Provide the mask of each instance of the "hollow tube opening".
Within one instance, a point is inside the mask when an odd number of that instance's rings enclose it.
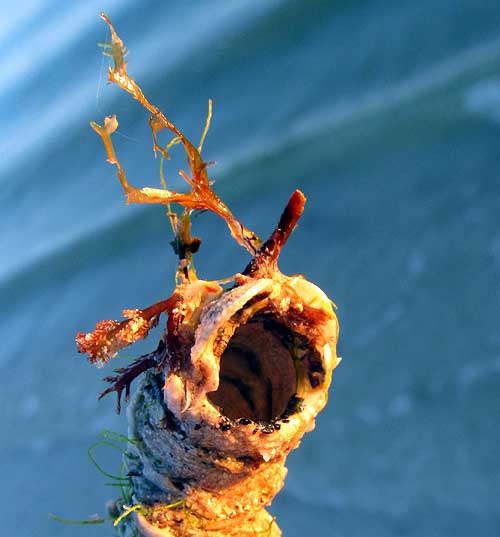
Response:
[[[207,394],[208,399],[219,408],[222,414],[231,419],[248,418],[254,421],[269,422],[283,415],[296,394],[297,386],[297,374],[292,356],[280,334],[265,325],[262,319],[238,327],[220,358],[220,374],[218,390]]]

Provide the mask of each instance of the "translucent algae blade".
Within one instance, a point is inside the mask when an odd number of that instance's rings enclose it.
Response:
[[[102,138],[108,154],[108,161],[118,167],[118,176],[123,187],[129,203],[154,203],[167,204],[176,202],[190,209],[204,209],[212,211],[222,217],[226,222],[234,239],[252,254],[256,252],[261,244],[257,236],[238,221],[225,204],[215,193],[211,188],[206,165],[200,154],[205,131],[198,150],[165,115],[158,107],[150,103],[136,82],[128,75],[124,58],[125,52],[124,45],[107,16],[102,14],[111,31],[111,52],[114,62],[114,66],[109,68],[109,81],[117,84],[135,98],[152,114],[150,124],[152,130],[155,150],[159,148],[157,141],[157,133],[164,129],[170,130],[176,137],[183,144],[191,174],[190,176],[181,170],[180,174],[184,178],[191,188],[191,192],[186,194],[176,193],[165,189],[145,188],[139,189],[130,185],[121,165],[116,157],[111,138],[112,133],[116,130],[118,124],[115,117],[106,119],[103,127],[93,122],[91,125]]]

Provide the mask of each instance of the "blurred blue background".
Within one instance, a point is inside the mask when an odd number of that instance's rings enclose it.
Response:
[[[3,3],[0,30],[1,175],[0,294],[1,443],[0,534],[20,537],[111,536],[112,527],[71,527],[47,519],[47,512],[78,519],[103,510],[104,501],[116,495],[87,459],[86,450],[104,428],[126,431],[125,416],[117,417],[113,398],[97,402],[103,375],[75,352],[75,332],[91,330],[98,319],[117,318],[124,307],[144,307],[171,294],[175,264],[168,223],[160,206],[125,206],[121,189],[90,122],[116,112],[120,125],[115,145],[131,181],[137,185],[159,185],[158,160],[154,161],[146,113],[128,95],[105,83],[107,64],[96,44],[110,38],[98,12],[106,10],[129,49],[129,70],[147,94],[195,142],[204,124],[208,97],[214,98],[214,120],[203,150],[205,158],[219,163],[211,171],[219,194],[246,225],[264,237],[271,230],[292,190],[300,187],[308,198],[305,214],[282,256],[281,269],[288,273],[302,273],[322,287],[338,305],[341,333],[339,352],[345,359],[335,372],[329,406],[319,418],[316,429],[290,458],[286,487],[272,506],[286,537],[500,536],[500,310],[500,3],[496,0],[410,0],[145,2],[93,0],[78,2],[25,0],[21,3]],[[249,258],[231,239],[222,221],[204,213],[195,219],[195,233],[204,238],[196,268],[205,279],[222,278],[241,270]],[[184,164],[180,156],[165,167],[170,188],[181,188],[176,170]],[[105,449],[95,453],[105,467],[116,467],[119,454]],[[129,355],[156,347],[156,334]]]

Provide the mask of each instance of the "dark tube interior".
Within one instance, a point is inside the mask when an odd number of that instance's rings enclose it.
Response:
[[[279,335],[271,329],[265,327],[264,322],[260,320],[238,327],[220,358],[220,381],[218,390],[208,394],[209,400],[219,407],[222,414],[231,419],[247,418],[257,421],[271,421],[284,413],[296,391],[296,372],[292,356]]]

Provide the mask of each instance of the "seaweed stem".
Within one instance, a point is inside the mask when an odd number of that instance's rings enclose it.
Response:
[[[138,511],[144,508],[143,504],[138,504],[133,506],[126,509],[119,517],[114,520],[113,525],[115,527],[125,518],[131,514],[133,512]]]
[[[136,82],[128,75],[124,58],[125,47],[108,17],[102,12],[101,17],[109,26],[111,33],[111,51],[114,61],[114,67],[109,68],[108,76],[110,82],[118,84],[121,88],[129,93],[137,100],[151,113],[150,124],[153,136],[154,149],[163,151],[157,143],[157,133],[163,129],[167,129],[174,133],[184,147],[192,177],[180,172],[191,188],[191,193],[179,193],[172,191],[146,187],[141,189],[133,187],[128,181],[124,171],[117,157],[110,137],[119,125],[116,116],[105,118],[103,127],[92,121],[91,126],[101,137],[105,146],[109,162],[117,167],[117,174],[127,197],[127,203],[151,203],[168,204],[175,201],[188,209],[207,209],[219,215],[225,220],[233,238],[253,255],[257,252],[261,245],[261,241],[255,234],[240,223],[225,204],[215,193],[211,188],[206,168],[207,164],[201,157],[200,152],[210,123],[212,107],[210,100],[207,119],[198,150],[163,113],[157,106],[150,103]]]
[[[304,194],[299,190],[295,190],[292,194],[281,216],[278,224],[268,240],[262,246],[259,251],[250,262],[243,272],[244,275],[256,278],[268,277],[271,274],[276,271],[277,262],[282,248],[288,239],[303,212],[306,200]]]
[[[63,518],[56,515],[52,513],[48,513],[49,518],[61,523],[69,525],[91,525],[102,524],[109,521],[114,520],[111,518],[100,518],[84,520],[75,520]]]
[[[201,153],[204,141],[208,132],[210,126],[212,115],[212,99],[208,99],[208,109],[206,121],[205,125],[198,147],[198,153],[202,154]]]

